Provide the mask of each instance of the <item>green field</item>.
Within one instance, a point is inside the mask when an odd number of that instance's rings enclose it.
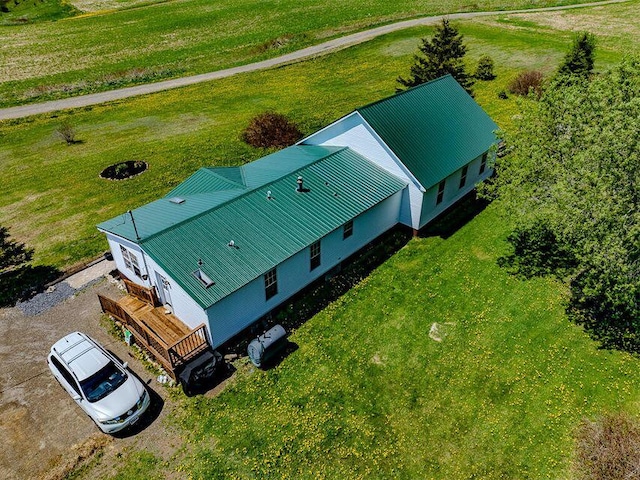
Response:
[[[37,22],[58,20],[64,18],[80,13],[73,5],[67,2],[56,0],[0,0],[0,28],[10,26],[22,25]]]
[[[639,360],[626,354],[601,350],[581,329],[569,323],[564,313],[565,287],[552,279],[518,280],[498,267],[495,260],[508,249],[505,240],[509,227],[495,203],[450,235],[413,239],[361,283],[304,324],[290,338],[299,347],[275,369],[265,372],[252,370],[244,359],[236,363],[238,372],[227,389],[215,398],[174,399],[177,450],[169,457],[165,451],[128,451],[106,469],[99,458],[78,477],[95,479],[95,470],[123,479],[180,477],[207,478],[428,478],[440,479],[569,478],[577,422],[612,410],[638,415]],[[271,108],[285,114],[310,133],[361,105],[393,93],[397,75],[406,73],[419,38],[432,30],[424,28],[399,32],[331,55],[295,65],[95,107],[0,124],[0,160],[6,179],[0,203],[0,224],[9,226],[14,237],[36,247],[36,262],[65,268],[106,250],[106,242],[93,225],[160,196],[202,165],[236,165],[265,154],[242,143],[238,135],[253,115]],[[486,53],[496,60],[498,79],[476,85],[476,99],[502,127],[509,130],[518,111],[517,99],[499,100],[497,94],[519,70],[533,67],[552,73],[572,39],[572,31],[587,28],[599,37],[596,68],[602,70],[618,61],[623,52],[638,52],[637,1],[626,4],[554,14],[531,14],[457,23],[469,46],[470,64]],[[143,159],[151,170],[131,180],[112,183],[97,177],[105,166],[128,159]],[[64,119],[75,125],[82,143],[66,147],[53,133]],[[436,342],[428,336],[433,323],[441,324],[442,342]]]
[[[254,0],[175,0],[138,8],[92,13],[59,21],[0,27],[0,107],[111,89],[122,86],[214,70],[275,56],[334,37],[397,20],[432,14],[477,10],[497,10],[577,3],[581,0],[481,0],[472,4],[455,0],[402,0],[394,2],[375,0],[361,0],[346,2],[332,2],[328,0],[284,0],[276,2],[262,2]],[[78,8],[92,8],[85,5],[96,3],[79,1]]]
[[[240,133],[253,115],[269,109],[280,111],[299,123],[305,133],[310,133],[360,106],[393,93],[397,75],[406,72],[420,36],[428,34],[431,29],[422,28],[399,32],[323,58],[265,72],[254,73],[150,96],[68,112],[0,123],[0,163],[7,178],[0,201],[0,224],[10,227],[12,235],[36,248],[36,263],[65,268],[106,251],[106,242],[94,227],[97,223],[152,200],[165,193],[201,166],[239,164],[262,156],[265,152],[248,147],[239,140]],[[571,38],[570,32],[537,25],[533,20],[549,18],[547,14],[530,14],[521,17],[458,23],[469,44],[470,64],[486,52],[496,60],[498,80],[477,85],[477,99],[503,128],[509,128],[516,110],[515,99],[499,100],[496,95],[516,72],[525,68],[540,68],[550,72],[559,61]],[[582,10],[555,16],[573,25],[590,22],[595,14],[605,27],[591,29],[601,35],[596,68],[605,68],[621,56],[619,45],[636,37],[640,29],[637,25],[622,29],[609,29],[616,18],[627,19],[637,6],[637,2],[607,7],[606,16],[596,9]],[[150,170],[139,177],[121,182],[109,182],[98,177],[101,170],[112,164],[132,159],[149,162]],[[74,125],[83,143],[67,146],[55,136],[55,130],[66,118]]]

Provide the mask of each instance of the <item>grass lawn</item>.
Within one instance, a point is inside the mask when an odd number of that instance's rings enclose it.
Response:
[[[121,86],[219,69],[275,56],[337,36],[361,30],[372,26],[412,17],[461,11],[535,7],[576,3],[581,0],[480,0],[472,4],[453,0],[401,0],[394,2],[375,0],[361,0],[346,2],[334,2],[327,0],[284,0],[276,2],[262,2],[254,0],[176,0],[124,10],[100,11],[58,21],[1,27],[3,40],[0,44],[0,106],[5,106],[116,88]],[[78,8],[94,9],[96,1],[77,1]],[[46,0],[48,5],[59,5],[56,0]]]
[[[626,354],[600,350],[578,327],[569,324],[563,312],[564,287],[549,279],[522,281],[508,275],[495,264],[505,247],[504,238],[508,229],[494,204],[451,236],[413,239],[368,278],[303,325],[290,338],[299,347],[274,369],[263,372],[240,360],[234,382],[216,398],[198,397],[182,401],[176,421],[182,426],[184,447],[174,458],[162,458],[149,451],[134,451],[124,458],[117,478],[167,477],[174,471],[191,472],[191,478],[357,478],[512,479],[568,478],[573,447],[573,432],[580,419],[619,409],[638,415],[639,361]],[[430,329],[436,321],[441,327],[441,343],[429,338]]]
[[[34,22],[51,21],[57,20],[80,13],[72,4],[58,0],[0,0],[0,15],[0,27],[20,25]]]
[[[95,228],[95,224],[152,200],[165,193],[201,166],[240,164],[262,156],[266,152],[248,147],[239,140],[240,133],[253,115],[269,109],[285,113],[309,134],[357,107],[394,93],[396,75],[406,73],[420,37],[431,33],[427,27],[400,32],[312,61],[149,96],[52,115],[33,117],[25,120],[0,122],[0,160],[6,180],[0,200],[0,224],[8,226],[15,238],[36,248],[36,263],[65,268],[106,251],[106,242]],[[517,71],[526,68],[540,68],[552,73],[571,39],[571,32],[538,25],[532,20],[499,19],[458,23],[468,42],[470,63],[486,52],[496,60],[498,80],[477,83],[476,96],[479,102],[503,128],[509,128],[517,109],[515,99],[499,100],[497,94]],[[627,32],[593,26],[592,31],[599,35],[597,68],[605,68],[620,57],[618,42],[635,32],[630,26]],[[147,161],[151,168],[141,176],[121,182],[111,182],[98,178],[101,170],[112,164],[131,159]],[[630,15],[630,5],[622,4],[600,9],[579,10],[561,16],[572,26],[595,13],[607,26]],[[55,137],[55,130],[65,120],[70,120],[83,143],[68,146]]]

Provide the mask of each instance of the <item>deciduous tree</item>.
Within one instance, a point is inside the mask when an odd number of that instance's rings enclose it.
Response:
[[[572,265],[568,278],[571,288],[570,315],[608,345],[640,352],[640,58],[627,58],[614,70],[587,81],[572,82],[561,87],[552,84],[546,88],[539,102],[525,100],[517,132],[506,140],[513,148],[512,153],[498,160],[496,181],[484,191],[498,198],[515,224],[517,234],[511,237],[514,247],[527,254],[526,263],[540,263],[533,271],[543,269],[567,274],[566,265]],[[548,251],[563,258],[548,262]]]

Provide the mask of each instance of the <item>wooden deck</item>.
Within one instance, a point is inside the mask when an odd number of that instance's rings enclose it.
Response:
[[[172,377],[176,380],[177,371],[185,364],[209,348],[205,325],[203,324],[194,329],[190,328],[174,315],[166,312],[165,306],[159,306],[139,298],[152,299],[154,296],[138,295],[138,291],[132,292],[127,284],[129,294],[117,301],[98,295],[103,311],[121,321],[132,333],[137,343],[151,353]]]
[[[131,295],[128,295],[116,302],[121,306],[133,317],[139,321],[144,323],[150,330],[163,340],[167,345],[172,345],[191,332],[190,328],[172,314],[165,313],[165,306],[155,307]]]

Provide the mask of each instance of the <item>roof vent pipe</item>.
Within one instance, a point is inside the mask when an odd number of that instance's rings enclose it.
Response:
[[[296,191],[298,192],[302,192],[304,191],[303,184],[303,180],[302,176],[298,176],[297,179],[297,186]]]
[[[268,189],[266,196],[267,199],[270,200],[272,199],[272,192],[269,190]]]

